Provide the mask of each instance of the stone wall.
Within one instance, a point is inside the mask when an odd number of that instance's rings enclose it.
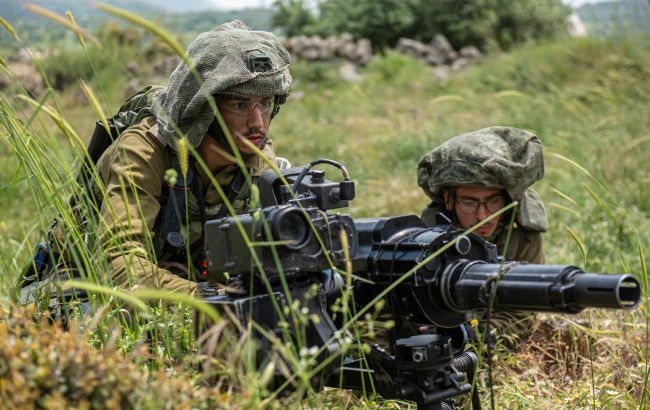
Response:
[[[448,66],[454,69],[460,69],[472,63],[483,60],[483,55],[478,48],[471,46],[466,46],[457,51],[453,48],[445,36],[439,34],[434,37],[431,42],[427,44],[419,41],[405,38],[400,38],[395,48],[397,51],[425,61],[428,64],[434,66]]]
[[[344,33],[339,36],[323,38],[319,36],[298,36],[289,38],[283,43],[294,59],[310,61],[326,61],[341,60],[352,64],[357,67],[362,67],[368,64],[373,58],[372,43],[367,39],[354,40],[351,34]],[[406,38],[400,38],[394,49],[399,52],[424,61],[429,65],[450,71],[458,70],[483,59],[483,54],[479,49],[473,46],[467,46],[455,51],[444,35],[436,35],[429,44]]]
[[[327,61],[336,59],[340,59],[351,62],[358,66],[365,66],[371,61],[373,53],[371,42],[367,39],[354,40],[351,34],[344,33],[339,36],[333,36],[325,38],[318,36],[301,36],[291,37],[284,41],[284,45],[294,59],[302,59],[308,61]]]

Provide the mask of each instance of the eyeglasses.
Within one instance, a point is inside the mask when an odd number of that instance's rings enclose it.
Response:
[[[485,206],[486,210],[491,213],[497,212],[505,206],[506,202],[505,197],[501,195],[497,195],[490,198],[484,201],[480,201],[476,199],[468,198],[462,198],[456,201],[457,204],[460,211],[466,214],[471,214],[476,213],[481,205]]]
[[[217,95],[216,100],[220,103],[219,108],[231,113],[242,116],[249,116],[256,106],[259,106],[260,110],[263,115],[269,115],[272,113],[275,106],[275,98],[272,96],[268,97],[264,97],[261,101],[253,102],[250,97],[234,95]]]

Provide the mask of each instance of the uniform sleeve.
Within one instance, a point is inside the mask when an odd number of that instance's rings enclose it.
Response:
[[[98,163],[98,168],[105,185],[106,193],[101,208],[102,226],[101,239],[110,260],[111,271],[108,276],[112,284],[127,289],[132,289],[136,287],[152,287],[187,293],[195,292],[196,283],[182,278],[164,269],[159,268],[153,261],[155,253],[153,235],[153,228],[160,209],[160,198],[162,191],[162,177],[165,171],[164,147],[147,135],[143,129],[137,128],[125,132],[106,152]]]

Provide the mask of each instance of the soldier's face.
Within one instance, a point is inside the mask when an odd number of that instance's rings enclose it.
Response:
[[[220,97],[217,101],[217,106],[238,150],[243,154],[254,154],[254,149],[248,145],[252,144],[259,149],[266,138],[271,119],[274,97],[229,95]],[[232,157],[215,137],[207,133],[199,147],[199,151],[208,168],[213,172],[217,172],[221,168],[234,162]]]
[[[266,137],[270,123],[274,100],[274,96],[253,96],[232,95],[228,96],[224,96],[217,101],[217,106],[234,140],[235,144],[241,153],[246,154],[251,154],[255,151],[247,144],[243,141],[248,141],[258,148],[260,148]]]
[[[446,208],[455,214],[458,223],[462,228],[467,229],[484,220],[494,213],[503,208],[506,204],[506,193],[501,189],[481,187],[482,186],[460,186],[443,190]],[[477,235],[484,237],[490,237],[495,231],[502,216],[502,214],[491,219],[478,229],[474,231]]]

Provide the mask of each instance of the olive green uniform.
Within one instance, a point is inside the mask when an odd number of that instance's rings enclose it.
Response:
[[[193,167],[193,183],[189,191],[183,186],[169,187],[164,175],[180,163],[175,156],[189,147],[197,149],[208,132],[222,146],[228,146],[225,129],[216,126],[215,96],[222,94],[245,96],[273,96],[274,106],[270,116],[272,120],[286,100],[292,80],[289,70],[292,57],[273,33],[252,30],[238,19],[199,34],[188,46],[185,57],[173,71],[166,86],[146,88],[126,101],[115,116],[109,119],[110,132],[116,131],[120,136],[103,151],[107,139],[92,139],[88,158],[94,161],[95,155],[103,154],[95,164],[98,175],[79,174],[85,189],[83,194],[72,194],[73,218],[56,217],[48,233],[45,263],[31,263],[22,276],[18,298],[24,304],[43,299],[51,308],[68,310],[71,299],[85,300],[85,291],[58,288],[62,279],[75,278],[129,290],[137,288],[160,288],[191,294],[198,285],[190,279],[199,279],[204,266],[202,228],[204,219],[217,216],[223,202],[216,183],[227,193],[240,166],[232,164],[214,175],[206,175],[200,166]],[[191,255],[183,256],[161,249],[164,222],[162,216],[174,211],[166,203],[166,198],[174,198],[181,188],[189,194],[185,201],[190,214],[167,225],[188,224],[177,231],[183,235]],[[251,156],[244,160],[252,178],[245,178],[250,185],[267,165],[276,160],[270,140],[262,151],[266,158]],[[249,185],[238,185],[240,195],[232,202],[236,213],[248,212]],[[88,269],[87,263],[95,264],[93,269]],[[100,277],[90,277],[98,272]]]
[[[149,117],[124,132],[115,143],[111,145],[98,161],[97,168],[106,190],[100,211],[102,231],[101,238],[111,261],[111,270],[107,276],[113,285],[129,289],[135,287],[157,287],[186,293],[193,292],[197,284],[158,266],[155,253],[161,228],[158,216],[162,205],[160,201],[167,184],[164,180],[165,171],[172,168],[173,155],[177,154],[169,149],[156,134],[157,128],[155,117]],[[201,240],[201,218],[196,195],[202,194],[208,219],[217,213],[222,203],[220,195],[208,176],[197,165],[196,174],[201,179],[204,192],[191,194],[188,200],[190,223],[188,231],[190,245]],[[237,171],[237,165],[231,165],[213,177],[225,191]],[[264,160],[256,155],[247,160],[247,165],[253,177],[258,176],[266,167]],[[246,210],[248,189],[243,189],[234,204],[235,210],[240,213]],[[269,161],[276,161],[270,140],[263,150]]]
[[[155,255],[160,235],[159,217],[166,170],[173,168],[173,155],[177,155],[180,139],[195,148],[199,147],[208,129],[215,121],[214,96],[220,94],[233,94],[249,96],[274,96],[276,104],[271,119],[286,99],[292,79],[289,70],[291,59],[289,53],[272,33],[252,30],[240,21],[235,20],[198,35],[187,48],[188,61],[182,61],[175,69],[167,86],[152,99],[150,112],[152,116],[123,132],[116,143],[112,144],[96,164],[106,190],[100,213],[102,247],[108,251],[111,267],[108,277],[114,285],[129,289],[136,287],[158,287],[181,292],[192,292],[196,285],[163,268],[172,266],[164,259],[158,262]],[[186,234],[186,242],[193,244],[200,240],[202,228],[198,197],[203,196],[207,219],[217,213],[222,201],[217,189],[197,166],[195,177],[201,180],[205,192],[195,193],[188,201],[191,222]],[[216,181],[225,191],[239,168],[233,164],[215,175]],[[245,164],[254,178],[265,168],[266,163],[261,157],[251,156]],[[244,188],[235,204],[237,212],[247,211],[248,188]],[[271,144],[267,143],[263,151],[270,161],[276,161]],[[227,146],[226,138],[211,131],[211,135],[223,146]],[[183,273],[183,266],[191,265],[185,261],[174,266],[175,273]]]
[[[512,231],[506,251],[506,232],[501,233],[494,241],[497,248],[498,253],[504,256],[506,260],[522,261],[537,264],[543,264],[545,260],[543,246],[542,236],[540,232],[528,230],[520,227],[515,227]]]

